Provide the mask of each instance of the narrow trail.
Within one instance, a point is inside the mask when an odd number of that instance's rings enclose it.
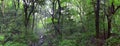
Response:
[[[36,28],[36,31],[35,31],[37,35],[39,38],[37,42],[31,44],[33,45],[30,46],[42,46],[45,41],[46,37],[45,36],[45,32],[46,32],[44,28],[38,28],[40,27]]]
[[[31,44],[33,45],[30,46],[42,46],[45,40],[45,38],[44,31],[43,33],[40,29],[36,34],[37,34],[39,38],[38,41],[37,41]]]

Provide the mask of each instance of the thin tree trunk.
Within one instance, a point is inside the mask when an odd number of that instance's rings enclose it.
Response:
[[[96,36],[98,39],[99,35],[99,16],[100,4],[100,0],[97,0],[96,6],[95,9],[95,20],[96,32]]]
[[[108,18],[108,34],[107,38],[109,38],[111,35],[110,31],[111,32],[112,25],[111,27],[111,18],[108,17],[107,20]]]
[[[104,11],[103,20],[103,27],[104,39],[108,38],[106,36],[106,34],[105,23],[104,24],[106,17],[105,18],[106,14],[106,10],[105,12],[106,7],[104,6],[103,11]],[[104,0],[104,4],[105,6],[106,1],[107,0]]]
[[[54,21],[55,17],[54,18],[55,12],[55,1],[53,1],[52,4],[52,10],[53,12],[51,16],[52,16],[52,20],[51,18],[53,26],[56,31],[57,31],[57,28]]]
[[[25,20],[25,26],[27,29],[27,17],[28,13],[27,12],[28,8],[27,4],[25,0],[23,0],[24,4],[24,6],[23,4],[24,8]]]
[[[32,26],[32,30],[34,30],[35,18],[35,14],[33,12],[33,21]]]
[[[60,24],[61,14],[61,5],[60,0],[56,0],[58,1],[58,14],[59,12],[58,21],[58,28],[57,26],[58,30],[58,33],[61,34],[60,28]]]

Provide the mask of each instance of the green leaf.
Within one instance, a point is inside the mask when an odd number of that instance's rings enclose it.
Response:
[[[120,5],[120,0],[114,0],[114,4],[118,6]]]
[[[69,0],[61,0],[61,4],[65,2],[69,2]]]
[[[0,35],[0,41],[3,41],[5,39],[4,35]]]

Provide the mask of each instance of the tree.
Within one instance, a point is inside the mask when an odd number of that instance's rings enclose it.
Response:
[[[98,39],[99,35],[99,17],[100,5],[100,0],[97,0],[96,2],[96,6],[94,6],[95,8],[95,14],[96,18],[95,16],[96,19],[95,20],[96,32],[96,36]]]
[[[113,1],[110,6],[109,6],[106,14],[108,23],[108,30],[107,37],[108,39],[111,35],[111,30],[112,28],[111,23],[112,25],[111,21],[112,23],[112,18],[113,16],[120,7],[120,6],[116,6],[118,7],[116,9]],[[108,13],[108,14],[107,15],[107,13]]]

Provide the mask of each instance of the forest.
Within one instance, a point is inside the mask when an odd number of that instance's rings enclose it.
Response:
[[[120,46],[120,7],[120,0],[0,0],[0,46]]]

